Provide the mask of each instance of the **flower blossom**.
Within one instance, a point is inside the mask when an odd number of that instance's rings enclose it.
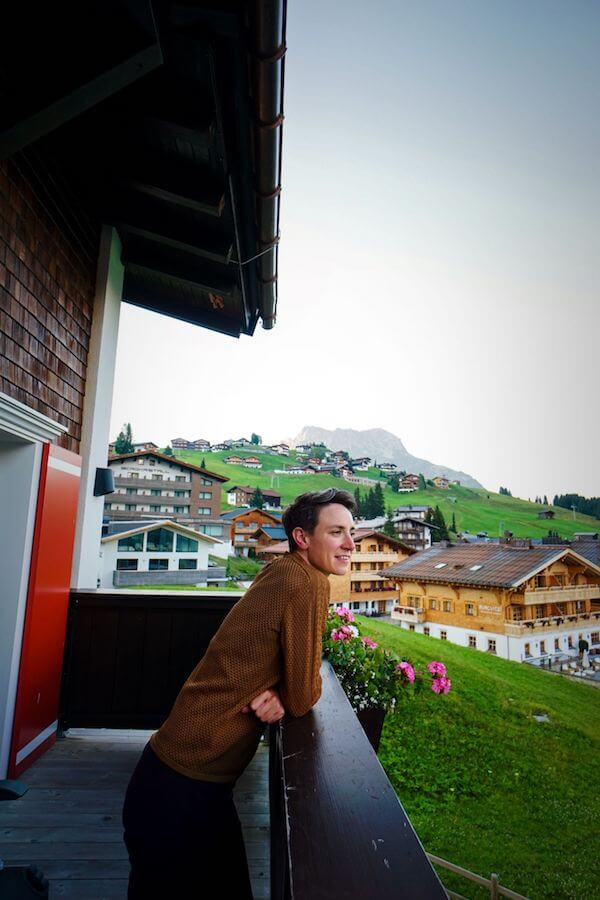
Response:
[[[403,661],[396,665],[396,670],[400,672],[401,676],[405,677],[409,683],[413,683],[415,680],[415,672],[411,664],[405,661]]]
[[[428,671],[435,677],[442,677],[446,676],[446,668],[444,664],[436,661],[431,661],[427,666]]]
[[[368,636],[364,636],[363,638],[362,636],[362,641],[365,646],[370,649],[375,649],[378,647],[378,643],[374,641],[370,638]]]
[[[434,678],[431,685],[431,689],[434,693],[439,694],[448,694],[451,688],[451,680],[445,676],[439,676]]]
[[[350,626],[343,625],[339,628],[332,631],[331,634],[331,641],[340,641],[345,642],[349,640],[354,636]]]
[[[353,625],[348,625],[350,626],[345,626],[349,628],[351,632],[353,637],[355,637],[359,636],[359,631],[357,627]]]
[[[334,609],[335,614],[341,618],[348,623],[351,623],[355,621],[353,614],[348,607],[340,606]]]

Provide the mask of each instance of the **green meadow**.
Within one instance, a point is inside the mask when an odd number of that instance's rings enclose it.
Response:
[[[416,664],[440,659],[446,666],[453,685],[449,695],[439,697],[427,690],[404,702],[394,715],[386,717],[379,757],[426,850],[486,877],[496,871],[502,885],[536,900],[585,900],[597,894],[599,759],[600,751],[600,689],[572,680],[404,630],[392,625],[360,617],[361,631]],[[440,876],[447,887],[469,898],[489,897],[489,892],[441,869]],[[533,715],[546,715],[549,721],[537,722]]]
[[[573,518],[572,512],[558,507],[551,507],[556,514],[554,520],[539,520],[538,514],[543,507],[529,501],[497,494],[491,491],[456,486],[447,491],[434,488],[405,494],[394,492],[384,486],[384,496],[386,507],[394,508],[400,505],[439,505],[449,528],[454,514],[457,530],[470,532],[487,531],[490,537],[498,537],[506,530],[512,531],[516,537],[542,538],[551,529],[557,531],[561,537],[570,538],[577,531],[600,531],[600,520],[578,514]],[[295,454],[291,452],[289,457],[271,455],[253,451],[249,448],[207,453],[196,451],[176,451],[177,457],[199,466],[203,459],[209,469],[230,479],[223,487],[225,491],[229,485],[244,485],[277,490],[282,495],[282,503],[286,505],[302,492],[322,489],[331,486],[348,487],[353,491],[354,487],[329,474],[318,474],[306,476],[276,475],[274,470],[284,468],[295,462]],[[262,469],[258,470],[227,464],[222,460],[229,455],[256,456],[262,461]],[[357,473],[363,477],[378,478],[378,470],[371,469],[366,473]],[[223,509],[228,508],[223,492]]]

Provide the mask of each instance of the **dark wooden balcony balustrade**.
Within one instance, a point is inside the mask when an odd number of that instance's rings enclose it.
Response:
[[[277,900],[314,900],[321,898],[422,898],[430,900],[447,896],[329,663],[322,663],[323,691],[318,704],[306,715],[271,728],[269,789],[271,845],[271,896]],[[62,727],[152,729],[162,723],[183,681],[205,651],[209,641],[240,595],[232,593],[104,592],[73,591],[66,649],[61,721]],[[265,822],[251,822],[251,828],[264,831]]]

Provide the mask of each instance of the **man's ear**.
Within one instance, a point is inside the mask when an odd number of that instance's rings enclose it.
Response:
[[[302,528],[298,526],[292,530],[292,535],[296,544],[299,549],[306,550],[308,549],[308,542],[306,538],[306,532]]]

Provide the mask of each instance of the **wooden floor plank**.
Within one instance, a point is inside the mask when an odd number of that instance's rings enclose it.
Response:
[[[0,841],[7,864],[33,863],[39,866],[51,882],[51,897],[69,900],[125,900],[129,867],[126,850],[122,841],[121,815],[124,792],[131,773],[151,733],[130,731],[78,730],[60,741],[21,777],[30,790],[19,800],[0,803]],[[255,900],[269,900],[268,748],[262,743],[255,758],[236,786],[235,800],[243,830]]]

